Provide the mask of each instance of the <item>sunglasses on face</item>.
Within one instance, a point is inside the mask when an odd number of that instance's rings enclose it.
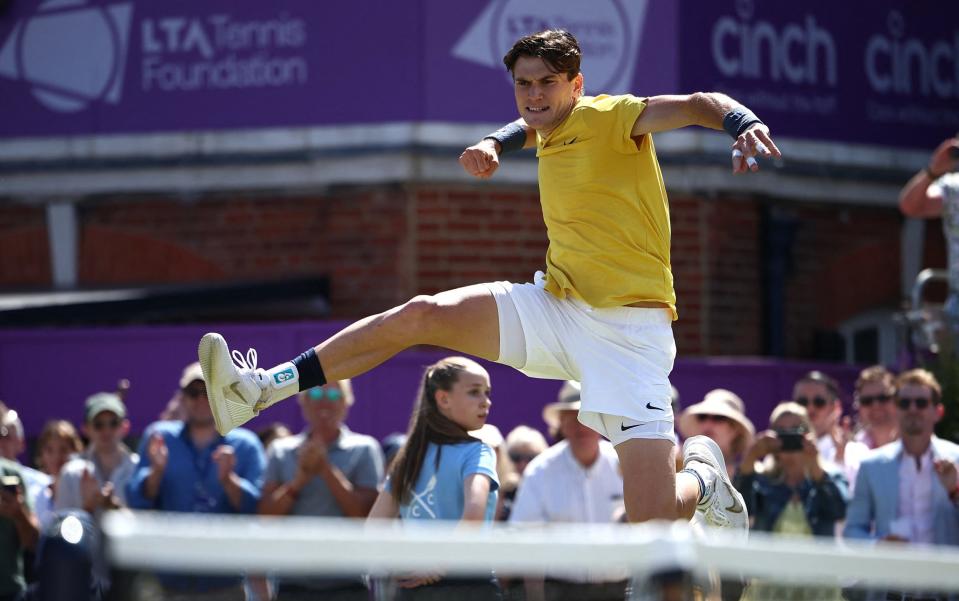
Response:
[[[697,422],[701,424],[707,422],[722,423],[726,423],[730,421],[728,417],[720,415],[710,414],[697,414],[696,417]]]
[[[322,388],[311,388],[306,395],[310,401],[317,402],[326,400],[333,402],[340,401],[343,397],[343,392],[337,388],[330,388],[326,389]]]
[[[798,397],[794,399],[794,402],[804,407],[813,406],[820,409],[825,407],[831,402],[823,397],[817,396],[812,398],[802,397]]]
[[[510,460],[516,463],[529,462],[537,456],[535,454],[509,453]]]
[[[100,431],[106,429],[115,429],[119,427],[122,421],[118,418],[113,418],[111,419],[106,419],[93,421],[91,425],[94,431]]]
[[[884,395],[863,396],[858,398],[858,402],[860,406],[865,407],[870,407],[874,402],[878,404],[885,404],[892,400],[893,396],[882,394]]]
[[[193,398],[197,398],[201,396],[207,396],[207,391],[205,385],[192,385],[183,389],[183,395]]]
[[[930,399],[923,397],[907,398],[909,397],[901,397],[897,399],[897,405],[900,410],[908,410],[911,406],[915,406],[917,410],[923,410],[933,403]]]

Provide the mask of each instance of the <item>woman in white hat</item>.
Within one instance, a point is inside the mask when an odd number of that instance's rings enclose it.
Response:
[[[715,441],[722,451],[730,478],[734,475],[739,464],[738,460],[749,446],[755,434],[754,424],[744,414],[744,404],[741,398],[731,391],[724,389],[714,389],[706,394],[702,401],[685,409],[680,416],[678,424],[681,435],[685,438],[703,434]]]

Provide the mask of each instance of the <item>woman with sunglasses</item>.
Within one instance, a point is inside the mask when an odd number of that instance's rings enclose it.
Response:
[[[844,518],[849,497],[847,483],[843,474],[820,457],[812,430],[812,424],[805,409],[797,403],[783,402],[774,409],[770,418],[770,429],[759,434],[747,453],[733,482],[743,495],[755,529],[784,535],[833,537],[837,523]],[[823,601],[842,598],[838,588],[785,587],[772,583],[752,583],[744,598],[750,601],[793,599],[815,599]]]
[[[794,384],[793,401],[803,407],[807,412],[821,457],[827,462],[838,465],[843,471],[847,481],[853,486],[862,459],[870,452],[865,444],[852,440],[854,436],[851,419],[843,417],[843,406],[838,384],[834,379],[820,371],[810,371]]]
[[[714,389],[706,394],[701,402],[687,408],[679,415],[678,428],[684,439],[699,435],[707,436],[716,442],[722,452],[729,476],[732,477],[735,473],[742,455],[750,445],[755,434],[755,427],[744,413],[745,405],[741,398],[731,391],[724,389]]]
[[[122,442],[129,432],[130,424],[126,417],[126,408],[119,395],[114,393],[100,392],[86,399],[83,432],[91,444],[84,453],[66,464],[60,472],[54,502],[55,509],[82,509],[95,516],[99,516],[104,509],[114,509],[127,506],[125,488],[136,469],[139,457]]]

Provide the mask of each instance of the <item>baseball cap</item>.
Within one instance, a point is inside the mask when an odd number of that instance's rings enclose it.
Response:
[[[108,411],[114,414],[121,419],[126,418],[126,408],[119,396],[113,393],[103,392],[99,392],[87,398],[85,406],[85,420],[89,422],[100,413],[104,411]]]
[[[194,362],[185,367],[181,376],[179,384],[181,389],[186,388],[191,383],[195,381],[204,381],[202,370],[199,362]]]

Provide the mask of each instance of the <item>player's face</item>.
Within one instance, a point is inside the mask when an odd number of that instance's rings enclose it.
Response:
[[[436,396],[437,404],[441,413],[468,431],[476,430],[482,427],[486,422],[491,405],[490,394],[490,382],[488,372],[478,365],[474,365],[460,372],[459,376],[449,391],[441,390],[437,391]]]
[[[581,73],[570,82],[565,74],[553,72],[542,58],[522,56],[518,59],[513,67],[514,90],[515,98],[519,114],[530,127],[545,135],[557,127],[569,115],[582,92],[583,78]]]

